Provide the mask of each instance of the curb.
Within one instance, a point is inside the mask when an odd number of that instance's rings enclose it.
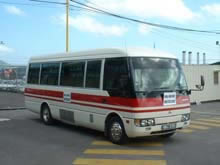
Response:
[[[27,108],[24,107],[9,107],[5,108],[0,108],[0,111],[4,111],[13,110],[23,110]]]

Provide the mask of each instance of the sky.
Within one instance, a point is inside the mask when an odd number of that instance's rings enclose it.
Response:
[[[77,9],[71,7],[69,20],[70,32],[69,36],[70,40],[70,51],[73,52],[90,49],[120,47],[120,48],[135,47],[144,47],[153,48],[172,53],[179,58],[182,63],[182,51],[192,51],[192,62],[196,64],[196,53],[206,53],[207,63],[212,63],[220,60],[220,46],[216,46],[216,41],[220,40],[220,34],[197,33],[181,31],[175,31],[127,21],[121,19],[115,18],[100,14]],[[32,2],[28,0],[0,0],[0,59],[8,63],[18,65],[27,64],[30,57],[32,56],[56,53],[61,52],[65,52],[65,5],[58,5]],[[77,0],[91,6],[106,10],[113,13],[149,22],[173,26],[202,30],[220,31],[220,0],[202,0],[198,1],[192,0],[103,0]],[[50,0],[53,1],[65,3],[67,0]],[[70,1],[70,4],[75,5],[74,3]]]

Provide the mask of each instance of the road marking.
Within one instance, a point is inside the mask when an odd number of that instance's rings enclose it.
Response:
[[[209,126],[216,127],[220,127],[220,124],[209,123],[205,122],[195,121],[191,121],[191,123],[195,124],[199,124]]]
[[[220,120],[208,119],[195,119],[201,121],[210,122],[219,123],[220,125]]]
[[[194,129],[206,130],[210,128],[208,127],[199,125],[191,124],[187,127]]]
[[[5,118],[0,118],[0,122],[9,121],[11,119]]]
[[[194,130],[186,128],[182,129],[177,131],[183,133],[190,133],[194,132]]]
[[[163,144],[158,142],[132,142],[134,143],[130,143],[123,146],[139,146],[152,147],[150,146],[155,147],[159,147],[163,146]],[[112,142],[107,141],[103,141],[99,140],[101,141],[93,141],[91,145],[106,146],[117,146],[117,145],[112,143]]]
[[[112,155],[151,155],[164,156],[165,154],[166,153],[162,150],[130,150],[114,149],[88,149],[83,152],[86,154],[103,154],[107,155],[105,154]]]
[[[78,165],[123,165],[121,164],[130,165],[167,165],[166,160],[122,160],[106,159],[89,159],[83,158],[80,158],[76,159],[73,163],[73,164]]]

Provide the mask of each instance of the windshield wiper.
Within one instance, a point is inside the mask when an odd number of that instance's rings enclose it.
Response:
[[[140,93],[144,95],[146,95],[150,92],[146,91],[135,91],[136,93]]]
[[[154,90],[146,91],[135,91],[136,93],[140,93],[144,95],[148,95],[154,92],[176,92],[177,91],[181,93],[185,91],[187,91],[187,89],[186,88],[180,89],[181,88],[177,89],[178,88],[174,89],[167,87],[159,87],[157,88],[152,89]]]
[[[159,88],[155,88],[152,90],[150,91],[173,91],[175,90],[168,87],[157,87]]]
[[[160,92],[167,91],[172,91],[175,89],[171,89],[167,87],[163,87],[159,88],[154,88],[153,90],[145,91],[134,91],[137,93],[149,94],[153,92],[158,92],[162,91]]]

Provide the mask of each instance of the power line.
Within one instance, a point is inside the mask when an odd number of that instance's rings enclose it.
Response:
[[[197,41],[199,42],[191,40],[190,39],[178,36],[177,36],[181,41],[185,41],[185,44],[191,45],[189,46],[194,48],[196,47],[200,49],[204,49],[204,47],[208,47],[206,48],[211,50],[208,51],[212,51],[214,52],[213,44],[212,46],[211,43],[209,47],[207,44]],[[160,33],[160,32],[163,33],[167,33],[167,32],[160,31],[159,29],[154,29],[157,31]],[[88,1],[88,3],[95,5],[94,3]],[[172,37],[178,41],[178,39],[174,36]],[[193,34],[197,34],[199,33],[194,33],[190,32]],[[172,35],[174,35],[170,33],[170,35],[168,34],[169,36]],[[191,44],[189,43],[190,41],[191,43]],[[192,45],[193,43],[194,45],[194,46]]]
[[[215,54],[217,53],[213,46],[214,45],[209,44],[209,45],[202,42],[191,40],[185,37],[185,38],[181,36],[178,36],[174,34],[170,33],[170,34],[166,31],[162,31],[157,28],[158,29],[153,29],[152,32],[153,34],[157,34],[155,35],[162,37],[160,36],[166,35],[165,39],[166,38],[167,39],[169,38],[173,40],[169,40],[167,41],[174,42],[178,42],[184,50],[187,47],[191,47],[193,49],[197,49],[201,50],[203,49],[204,51],[213,52]],[[83,8],[91,12],[95,12],[92,10],[93,11],[86,9],[88,8]],[[133,23],[129,21],[129,23],[133,24]],[[79,7],[78,5],[77,7]],[[195,34],[194,32],[193,34]],[[186,46],[187,45],[189,46]]]
[[[91,9],[90,11],[98,13],[102,13],[109,16],[115,17],[117,18],[126,20],[138,23],[145,24],[151,26],[167,29],[171,30],[184,31],[190,32],[205,33],[216,34],[220,34],[220,32],[216,31],[217,30],[212,31],[206,30],[202,30],[186,28],[179,27],[166,25],[153,23],[136,19],[124,16],[109,12],[105,10],[101,9],[88,5],[85,4],[75,0],[69,0],[72,1],[72,2],[85,7],[87,8],[81,8],[82,9],[86,10]],[[62,5],[66,5],[66,3],[58,2],[54,1],[38,0],[28,0],[31,1],[44,3],[57,4]],[[78,5],[77,8],[80,8],[79,6]],[[76,6],[72,6],[74,7],[76,7]],[[71,6],[73,5],[69,5]]]
[[[185,31],[192,32],[203,33],[220,34],[220,32],[215,31],[201,30],[185,28],[178,27],[166,25],[158,24],[153,23],[140,20],[124,16],[112,13],[95,7],[88,5],[85,4],[77,1],[75,0],[69,0],[71,1],[82,6],[98,11],[102,12],[110,16],[116,17],[122,19],[132,21],[138,23],[144,24],[156,27],[168,29],[172,30]]]
[[[51,1],[41,0],[28,0],[30,1],[44,3],[53,4],[66,5],[66,3],[62,2]]]
[[[39,4],[33,3],[35,4],[31,3],[22,3],[12,2],[0,1],[0,4],[17,5],[25,6],[40,7],[53,8],[57,8],[59,7],[51,6],[47,6],[49,5],[45,6],[44,4],[42,5],[43,4]]]
[[[74,5],[70,5],[70,7],[73,7],[69,9],[72,10],[76,11],[75,10],[75,9],[79,9],[77,10],[79,11],[83,10],[88,12],[97,13],[105,15],[104,13],[97,11],[87,8],[86,8],[79,6]]]
[[[161,29],[152,29],[152,31],[160,32],[159,33],[159,35],[163,35],[161,34],[167,35],[168,38],[172,38],[177,41],[180,40],[178,41],[183,41],[184,45],[188,45],[193,48],[197,48],[211,51],[216,53],[217,50],[213,47],[216,45],[206,44],[204,43],[199,41],[195,41],[190,39],[186,37],[180,36],[176,34],[174,34],[170,32],[170,33],[166,31],[162,31]]]
[[[28,0],[30,1],[44,3],[51,4],[62,5],[66,5],[66,3],[59,2],[53,1],[38,0]],[[85,7],[73,5],[71,4],[70,6],[74,8],[79,9],[85,10],[91,12],[99,13],[100,14],[105,14],[102,12],[98,11]],[[73,9],[69,8],[71,9],[69,10],[75,10]]]
[[[160,24],[157,24],[149,22],[136,19],[120,15],[109,12],[105,10],[101,9],[79,2],[75,0],[69,0],[79,5],[86,7],[87,8],[80,8],[82,9],[84,10],[93,9],[88,11],[90,11],[98,13],[102,13],[106,15],[122,19],[135,22],[138,23],[144,24],[156,27],[163,28],[171,30],[184,31],[190,32],[205,33],[216,34],[220,34],[217,30],[212,31],[206,30],[201,30],[186,28],[172,26]],[[57,4],[62,5],[66,5],[66,3],[58,2],[54,1],[36,0],[28,0],[31,1],[44,3]],[[79,8],[81,7],[79,6],[69,5],[78,8]]]
[[[74,5],[72,4],[69,6],[73,7],[69,9],[71,10],[75,10],[75,9],[88,11],[89,12],[93,12],[106,15],[110,15],[105,13],[107,11],[93,7],[86,5],[87,4],[82,5],[83,3],[77,1],[71,0],[71,1],[76,3],[76,1],[78,5]],[[179,36],[176,37],[168,34],[166,35],[174,39],[179,42],[185,43],[186,46],[188,44],[190,47],[195,48],[204,49],[204,45],[205,46],[209,47],[208,46],[204,44],[198,42],[198,44],[195,40],[195,42],[186,38],[183,38],[182,36],[182,41],[180,36]],[[36,0],[28,0],[30,1],[42,3],[54,4],[61,5],[66,5],[66,3],[58,2],[54,1]],[[163,32],[158,29],[156,29],[154,30],[160,34],[157,35],[162,36],[160,35],[168,32]],[[135,22],[128,19],[123,19],[131,23],[135,23]],[[14,4],[32,5],[34,4],[15,3]],[[1,4],[1,2],[5,3],[9,3],[11,2],[0,1]],[[195,33],[191,31],[189,32],[193,34],[197,34],[199,33]],[[219,30],[214,30],[216,31],[208,31],[210,32],[216,32]],[[95,5],[94,3],[90,3],[91,2],[87,1],[88,3]],[[150,25],[146,24],[149,26],[152,26]],[[168,28],[164,28],[162,29],[166,29]],[[38,4],[36,5],[41,5],[39,4]],[[188,43],[191,42],[191,44]],[[77,6],[80,5],[82,6]],[[206,34],[208,35],[207,32]],[[209,49],[211,48],[210,46]],[[110,13],[109,11],[108,13]],[[159,28],[161,28],[160,26]],[[213,35],[213,33],[211,34]],[[83,6],[85,7],[82,7]],[[215,34],[217,33],[214,33]],[[178,40],[177,38],[178,37]]]

